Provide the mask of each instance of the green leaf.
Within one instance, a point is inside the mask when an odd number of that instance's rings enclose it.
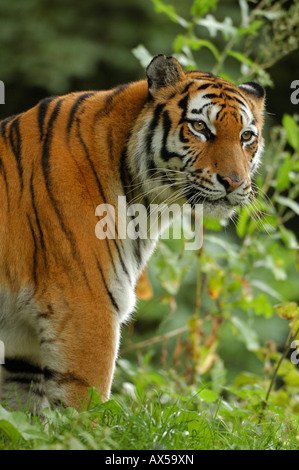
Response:
[[[298,317],[299,313],[298,303],[294,302],[287,302],[282,304],[276,305],[275,304],[274,309],[278,316],[285,319],[292,320]]]
[[[186,256],[180,257],[179,252],[175,252],[170,249],[166,244],[160,241],[159,246],[159,250],[155,259],[155,264],[159,271],[157,276],[162,286],[169,294],[173,295],[177,294],[178,290],[179,290],[184,276],[190,267],[190,263],[193,263],[193,258]]]
[[[297,371],[296,370],[292,370],[284,376],[284,380],[286,384],[290,386],[295,387],[298,389],[299,385],[299,375]]]
[[[270,303],[265,295],[261,293],[260,295],[254,297],[251,301],[248,306],[253,309],[255,314],[258,315],[262,315],[267,318],[271,317],[273,314],[273,307],[271,303]]]
[[[29,420],[26,415],[22,412],[7,412],[4,408],[0,406],[0,430],[4,432],[12,441],[22,438],[27,441],[31,439],[41,439],[46,440],[47,436],[41,429],[37,424],[31,424]]]
[[[241,15],[241,23],[244,28],[248,27],[250,21],[249,16],[249,7],[247,1],[248,0],[239,0],[239,4]]]
[[[240,52],[235,51],[231,50],[227,50],[226,52],[229,56],[233,57],[240,62],[252,66],[250,67],[255,67],[255,65],[254,61],[253,61]]]
[[[291,161],[291,154],[287,153],[285,156],[283,163],[279,166],[279,169],[277,175],[275,184],[276,188],[280,191],[284,191],[285,190],[289,187],[290,179],[289,174],[291,170],[292,166]]]
[[[148,66],[151,61],[153,57],[150,53],[144,46],[140,44],[135,48],[132,51],[133,55],[138,59],[142,67],[145,68]]]
[[[257,334],[247,323],[238,317],[234,316],[233,315],[230,319],[232,323],[236,328],[240,334],[241,338],[246,345],[247,349],[250,351],[255,351],[259,349],[258,335]]]
[[[218,400],[218,396],[214,391],[205,388],[198,393],[198,397],[207,403],[209,403],[214,402]]]
[[[216,6],[217,6],[218,0],[195,0],[191,8],[191,14],[199,17],[204,15],[211,9],[215,10]]]
[[[267,20],[272,21],[279,19],[283,14],[283,11],[277,10],[277,11],[262,9],[255,9],[254,14],[257,16],[262,16],[266,18]]]
[[[218,219],[210,217],[205,217],[204,220],[204,226],[206,230],[217,231],[223,230],[223,226],[220,219]]]
[[[276,202],[278,202],[278,203],[288,207],[295,212],[298,216],[299,214],[299,203],[291,199],[286,197],[285,197],[280,196],[276,197]]]
[[[238,251],[238,247],[234,243],[230,242],[222,237],[214,236],[215,235],[206,234],[204,238],[204,242],[209,240],[209,242],[217,245],[223,250],[230,255],[232,259],[236,258]]]
[[[286,131],[287,137],[289,143],[293,148],[295,150],[299,153],[299,135],[298,124],[295,120],[294,118],[287,114],[286,113],[283,117],[282,122],[284,127]]]
[[[289,249],[298,249],[298,242],[295,233],[290,230],[291,229],[286,229],[284,226],[280,225],[279,228],[280,233],[283,241]]]
[[[251,283],[252,286],[257,288],[267,294],[279,300],[282,300],[280,295],[278,294],[276,290],[272,289],[269,285],[264,282],[260,280],[252,280]]]
[[[197,51],[203,47],[207,48],[211,51],[217,61],[220,57],[220,54],[218,50],[214,45],[213,43],[208,40],[195,38],[190,38],[183,35],[178,35],[175,40],[173,44],[173,48],[175,52],[179,52],[183,50],[183,48],[188,48],[194,51]]]
[[[170,19],[172,22],[177,23],[186,28],[188,26],[188,22],[177,14],[174,7],[171,5],[164,4],[161,0],[152,0],[154,4],[156,13],[165,13]]]
[[[257,36],[259,32],[259,30],[263,24],[263,22],[259,20],[255,20],[247,27],[242,27],[238,28],[238,36],[241,37],[245,35]]]
[[[220,31],[223,35],[226,40],[230,37],[236,37],[238,33],[238,30],[232,25],[232,21],[230,17],[226,17],[223,22],[218,22],[214,16],[209,14],[203,19],[197,20],[196,22],[199,26],[203,26],[207,28],[211,37],[215,38],[216,36],[218,31]]]
[[[240,238],[244,238],[247,232],[248,221],[250,218],[250,211],[247,209],[249,208],[243,208],[238,218],[238,220],[236,228],[237,233]]]

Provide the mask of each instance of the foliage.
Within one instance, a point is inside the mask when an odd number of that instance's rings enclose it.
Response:
[[[145,365],[139,369],[134,368],[124,360],[120,364],[130,382],[126,384],[126,391],[103,404],[96,391],[91,389],[87,398],[87,406],[80,412],[70,408],[61,411],[45,409],[42,420],[20,411],[9,412],[0,406],[0,449],[49,450],[189,450],[287,450],[298,449],[298,416],[287,414],[280,404],[272,402],[267,413],[262,411],[263,389],[257,385],[247,385],[241,389],[240,384],[224,390],[226,397],[221,396],[208,385],[197,388],[184,386],[184,379],[171,372],[154,373]],[[283,404],[283,396],[279,400]],[[251,383],[255,383],[252,376]]]
[[[10,413],[0,406],[0,448],[51,449],[298,449],[299,387],[298,359],[294,341],[298,332],[298,242],[296,233],[299,210],[299,142],[298,117],[285,114],[281,123],[269,130],[267,124],[264,164],[256,179],[256,198],[251,207],[240,210],[231,223],[206,218],[203,248],[196,252],[184,251],[184,240],[162,240],[149,265],[149,280],[145,277],[140,287],[140,296],[149,299],[141,301],[136,316],[125,333],[114,388],[113,399],[103,404],[93,389],[81,413],[69,408],[61,412],[45,410],[43,421],[21,411]],[[189,19],[178,12],[174,2],[169,6],[161,0],[152,0],[156,12],[164,14],[179,30],[172,44],[172,52],[186,68],[206,68],[236,83],[256,79],[266,86],[275,87],[269,68],[281,58],[298,47],[298,2],[293,2],[287,12],[284,1],[262,0],[258,3],[239,0],[239,10],[230,16],[219,17],[220,3],[216,0],[195,0],[191,2]],[[0,8],[2,23],[0,33],[0,41],[8,46],[0,58],[0,68],[8,73],[4,80],[17,76],[45,87],[45,81],[51,80],[48,90],[59,92],[69,86],[73,78],[92,75],[99,61],[126,62],[122,55],[129,44],[121,45],[126,27],[119,22],[118,35],[112,48],[98,47],[100,33],[96,33],[98,13],[96,0],[88,2],[96,14],[83,25],[84,2],[22,2],[20,14],[26,16],[26,8],[34,14],[32,20],[16,25],[14,2],[3,1]],[[134,48],[134,54],[145,67],[153,55],[143,45]],[[23,47],[35,49],[36,53],[22,61]],[[136,3],[132,2],[132,18],[137,12]],[[52,25],[47,24],[45,17],[52,14]],[[76,28],[79,21],[82,38]],[[57,70],[52,70],[54,56]],[[142,28],[143,22],[134,21]]]
[[[200,69],[199,65],[202,61],[202,50],[207,49],[212,56],[214,63],[210,71],[232,81],[241,82],[244,78],[248,81],[254,78],[259,80],[262,85],[272,85],[272,81],[267,69],[283,57],[298,48],[299,41],[298,26],[299,6],[297,1],[285,7],[286,1],[276,2],[269,0],[259,2],[252,8],[247,0],[239,0],[239,25],[234,25],[231,17],[226,16],[221,22],[214,15],[208,13],[210,9],[215,10],[219,0],[194,1],[191,7],[189,19],[182,18],[175,10],[174,5],[167,5],[161,0],[152,0],[157,13],[165,13],[171,21],[180,25],[183,29],[183,33],[176,36],[172,46],[174,54],[182,64],[191,69]],[[228,70],[232,69],[230,58],[234,59],[239,65],[238,75],[232,77]],[[210,39],[204,39],[207,31]],[[223,37],[219,42],[219,33]]]
[[[178,243],[160,241],[160,248],[153,257],[155,274],[163,288],[161,302],[169,304],[171,309],[179,314],[179,290],[190,289],[186,280],[191,271],[197,278],[194,312],[186,326],[173,333],[178,336],[173,353],[173,360],[178,372],[184,367],[186,380],[191,384],[211,380],[215,389],[219,390],[226,382],[226,368],[219,351],[230,327],[230,335],[243,343],[248,351],[260,360],[267,377],[263,383],[265,398],[276,363],[280,364],[279,376],[286,382],[278,394],[288,391],[288,409],[298,410],[299,374],[295,366],[285,357],[297,333],[294,323],[299,317],[299,312],[295,296],[290,304],[287,299],[295,292],[298,281],[297,239],[295,233],[285,225],[298,214],[298,204],[295,200],[299,194],[298,154],[295,148],[299,134],[295,120],[289,116],[283,118],[284,127],[272,128],[271,141],[265,156],[266,178],[259,174],[256,199],[253,207],[242,209],[235,223],[236,234],[223,234],[223,223],[216,220],[206,220],[203,248],[196,253],[184,250],[183,240],[178,252]],[[289,321],[292,332],[288,339],[283,353],[279,353],[272,340],[262,344],[254,319],[263,316],[269,320],[276,314]],[[254,383],[252,376],[240,371],[243,384]],[[161,335],[158,339],[164,342],[174,336],[172,331]],[[292,378],[292,387],[288,388],[289,372]],[[156,342],[154,338],[146,342],[147,346]],[[138,350],[143,345],[137,344],[130,347]]]
[[[167,320],[161,323],[159,336],[145,342],[145,346],[161,341],[160,362],[164,368],[166,351],[172,338],[172,363],[178,373],[184,370],[185,380],[190,384],[211,382],[213,391],[231,390],[240,398],[248,398],[246,410],[258,407],[266,411],[270,398],[286,412],[298,414],[299,375],[296,365],[298,361],[290,361],[288,355],[298,332],[294,325],[299,317],[298,303],[298,242],[296,232],[299,210],[299,140],[298,117],[285,114],[280,124],[269,130],[267,125],[264,164],[254,183],[256,195],[251,206],[240,210],[233,220],[234,227],[224,221],[206,219],[203,247],[196,253],[185,252],[183,243],[161,241],[159,250],[154,255],[149,270],[154,287],[160,294],[160,304],[169,305],[168,327],[175,312],[183,317],[183,305],[188,295],[190,311],[187,325],[166,332]],[[172,5],[167,5],[161,0],[153,0],[156,11],[167,15],[170,20],[180,25],[183,31],[173,40],[173,53],[186,68],[199,68],[205,49],[214,62],[210,71],[237,83],[256,79],[265,86],[275,87],[268,68],[293,49],[298,48],[298,18],[287,14],[283,2],[263,1],[253,5],[241,0],[238,26],[227,16],[221,21],[209,12],[216,9],[218,1],[193,1],[189,19],[182,18]],[[278,345],[257,326],[262,323],[268,329],[272,321],[286,336],[277,335]],[[246,370],[246,362],[226,352],[230,349],[244,352],[244,357],[254,357],[254,372]],[[132,52],[141,60],[152,55],[142,44]],[[148,308],[141,303],[138,319],[153,313],[154,308]],[[143,342],[125,348],[124,352],[133,350],[142,351]],[[289,14],[297,12],[298,4],[292,4]],[[287,324],[290,310],[292,317],[289,334]],[[236,341],[244,347],[233,348]],[[276,317],[276,313],[285,320],[285,324]],[[196,278],[196,286],[192,282],[191,277]],[[229,373],[232,365],[235,374]],[[202,35],[203,28],[209,36]],[[173,345],[173,336],[177,338]]]

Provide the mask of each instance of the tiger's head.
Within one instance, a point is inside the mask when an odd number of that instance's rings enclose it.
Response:
[[[252,191],[251,179],[258,167],[263,146],[262,132],[264,104],[264,88],[256,82],[247,82],[237,87],[224,79],[211,74],[197,71],[185,72],[175,58],[157,55],[146,69],[149,97],[137,121],[129,143],[131,159],[130,166],[141,182],[142,192],[149,202],[160,203],[187,202],[192,205],[203,203],[204,214],[222,218],[231,216],[236,206],[243,206],[249,202]]]

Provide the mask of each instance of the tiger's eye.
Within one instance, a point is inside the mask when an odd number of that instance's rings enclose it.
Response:
[[[206,126],[204,122],[202,121],[194,121],[192,124],[194,129],[199,132],[203,131],[204,129],[205,131]]]
[[[248,141],[252,138],[253,134],[253,132],[251,131],[246,131],[242,133],[241,137],[242,141]]]

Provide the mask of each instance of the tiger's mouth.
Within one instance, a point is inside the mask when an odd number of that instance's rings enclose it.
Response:
[[[184,191],[187,202],[191,207],[193,211],[196,207],[196,204],[202,204],[203,208],[203,215],[206,216],[213,217],[221,219],[229,218],[234,213],[236,208],[241,204],[229,199],[227,195],[212,199],[206,195],[203,195],[198,189],[194,188],[189,188]]]
[[[190,204],[192,208],[194,208],[196,204],[201,204],[206,205],[204,204],[219,205],[226,205],[232,208],[238,206],[238,203],[231,200],[226,196],[221,196],[217,198],[212,198],[206,195],[203,195],[198,189],[194,188],[187,188],[184,190],[184,194],[186,198],[188,203]]]

